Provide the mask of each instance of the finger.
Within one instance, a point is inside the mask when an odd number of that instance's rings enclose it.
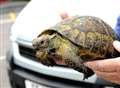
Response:
[[[92,69],[92,70],[104,72],[120,72],[120,57],[111,59],[102,60],[90,61],[85,63],[85,65]]]
[[[69,15],[65,12],[64,12],[60,14],[61,19],[63,20],[69,17]]]
[[[108,73],[104,72],[95,71],[96,75],[99,77],[112,82],[115,83],[120,84],[120,74],[119,76],[120,73],[114,72],[110,73],[112,72]]]
[[[120,42],[118,41],[114,41],[113,44],[114,48],[120,52]]]

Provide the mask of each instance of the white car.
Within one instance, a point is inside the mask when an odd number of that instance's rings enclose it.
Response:
[[[49,87],[54,88],[81,88],[102,88],[110,86],[113,87],[112,83],[107,82],[101,79],[98,79],[96,75],[94,75],[91,77],[85,80],[83,80],[83,74],[76,71],[72,69],[70,69],[63,67],[58,66],[50,67],[45,66],[40,63],[36,61],[35,52],[32,46],[32,40],[44,30],[52,26],[61,21],[60,14],[64,12],[68,13],[70,15],[68,16],[81,15],[89,15],[98,17],[102,19],[109,24],[114,28],[116,23],[116,20],[119,14],[120,10],[120,1],[116,0],[65,0],[32,0],[20,13],[17,18],[15,23],[14,24],[11,29],[11,36],[10,38],[12,42],[12,45],[10,50],[7,55],[8,61],[10,65],[9,72],[10,81],[12,85],[13,88],[45,88]]]

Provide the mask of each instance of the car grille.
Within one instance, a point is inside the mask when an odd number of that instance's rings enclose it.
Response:
[[[35,50],[29,47],[21,45],[19,45],[19,49],[20,55],[32,60],[37,61],[38,61],[38,60],[35,55],[36,51],[35,53]],[[62,65],[56,64],[56,66],[63,67],[68,67],[66,65]]]
[[[20,55],[32,60],[37,61],[35,54],[36,53],[35,50],[29,47],[21,45],[19,45],[19,49]]]

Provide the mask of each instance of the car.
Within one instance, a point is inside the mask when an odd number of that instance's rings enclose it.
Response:
[[[37,61],[35,55],[35,51],[32,46],[32,40],[38,36],[42,31],[52,26],[61,21],[60,14],[60,13],[64,12],[68,12],[69,16],[80,15],[89,15],[96,16],[101,18],[113,27],[115,26],[116,19],[118,15],[119,10],[118,5],[119,7],[119,4],[113,0],[109,3],[106,1],[101,0],[99,1],[93,0],[93,2],[84,0],[85,1],[73,0],[51,0],[53,1],[47,0],[31,0],[27,5],[20,13],[17,18],[11,29],[11,34],[10,38],[12,43],[11,44],[9,51],[7,53],[7,61],[9,65],[8,72],[10,81],[12,88],[96,88],[115,87],[117,88],[119,86],[116,84],[114,84],[106,81],[99,78],[95,75],[87,79],[83,80],[83,74],[72,69],[61,66],[48,67],[44,65]],[[106,2],[108,6],[106,8]],[[114,1],[115,5],[111,3],[113,3]]]

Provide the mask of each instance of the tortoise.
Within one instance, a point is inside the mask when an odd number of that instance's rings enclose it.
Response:
[[[45,30],[38,35],[37,38],[33,39],[32,45],[36,51],[36,56],[41,63],[47,66],[63,65],[83,73],[84,75],[84,79],[89,77],[93,75],[94,74],[93,70],[92,70],[84,65],[85,62],[93,60],[99,60],[108,58],[112,58],[120,56],[120,53],[115,50],[112,44],[114,40],[118,40],[118,38],[113,29],[106,23],[101,19],[97,17],[91,16],[73,16],[73,17],[65,19],[59,23]]]

